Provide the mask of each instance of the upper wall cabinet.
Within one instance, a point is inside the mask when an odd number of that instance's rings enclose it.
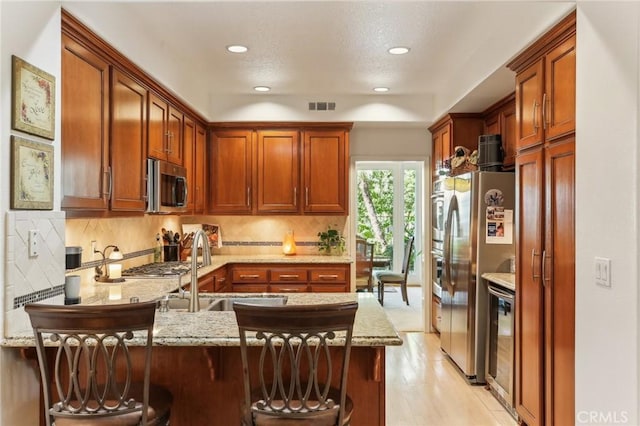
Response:
[[[575,33],[567,33],[553,43],[545,46],[547,50],[540,52],[533,61],[529,58],[515,61],[508,66],[516,72],[516,138],[518,150],[529,148],[571,133],[575,131],[575,82],[576,52],[576,38]]]
[[[61,206],[63,210],[75,209],[108,210],[111,176],[109,149],[109,95],[110,91],[108,63],[63,33],[62,40],[62,76],[61,80],[62,96],[61,116],[62,126],[62,199]]]
[[[446,162],[453,154],[454,147],[462,146],[467,148],[472,151],[478,148],[478,137],[482,134],[484,123],[480,114],[471,114],[451,113],[446,115],[428,128],[432,135],[432,142],[433,146],[432,155],[432,170],[433,176],[437,176],[441,174],[449,171]]]
[[[109,66],[105,61],[66,35],[62,36],[62,142],[63,195],[62,208],[68,210],[144,212],[146,205],[146,149],[146,122],[147,90],[125,74]]]
[[[139,84],[121,72],[113,69],[112,76],[111,130],[111,193],[111,211],[135,211],[144,212],[146,208],[146,175],[147,103],[148,91]]]
[[[199,117],[196,113],[72,16],[62,9],[62,76],[61,80],[62,100],[61,118],[62,124],[62,208],[73,216],[92,216],[144,214],[146,207],[146,156],[163,159],[179,165],[183,165],[184,111],[191,117]],[[190,148],[200,150],[194,153],[200,161],[192,168],[200,175],[192,181],[202,181],[196,188],[192,211],[204,213],[204,154],[206,134],[202,119],[190,119]]]
[[[484,122],[484,134],[500,134],[501,138],[504,155],[503,160],[503,170],[509,170],[513,169],[515,165],[516,143],[516,125],[515,102],[515,94],[514,92],[496,103],[483,112]]]
[[[251,214],[252,208],[251,198],[252,192],[252,184],[253,132],[249,130],[217,130],[212,132],[211,145],[210,168],[209,172],[210,180],[209,200],[210,204],[209,213],[226,214]]]
[[[150,157],[171,162],[171,163],[183,166],[184,163],[183,156],[183,114],[175,108],[158,96],[152,93],[149,97],[149,128],[148,151]]]
[[[212,132],[210,165],[210,214],[327,214],[348,215],[348,135],[351,123],[314,124],[310,129],[300,125],[282,124],[280,128],[277,123],[252,123],[243,125],[227,124],[218,124]]]
[[[304,213],[330,213],[338,215],[348,215],[348,163],[349,159],[348,142],[349,132],[342,130],[309,130],[304,132],[304,146],[303,150],[304,160],[303,178],[304,198],[303,209]]]

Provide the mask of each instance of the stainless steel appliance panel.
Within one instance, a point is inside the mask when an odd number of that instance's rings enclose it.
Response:
[[[446,179],[444,185],[446,213],[443,258],[441,347],[462,371],[469,380],[482,383],[485,379],[485,356],[487,291],[480,279],[480,275],[485,272],[508,272],[508,257],[514,254],[515,246],[512,238],[510,244],[486,244],[487,221],[487,211],[486,194],[499,192],[501,196],[501,207],[513,210],[515,202],[514,175],[509,173],[487,172],[473,172]]]
[[[486,358],[486,380],[491,390],[512,414],[516,415],[514,407],[514,331],[515,295],[513,291],[488,282],[488,323]]]

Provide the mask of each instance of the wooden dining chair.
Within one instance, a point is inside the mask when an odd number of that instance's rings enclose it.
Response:
[[[47,426],[85,426],[168,425],[173,396],[167,389],[150,383],[153,326],[155,317],[156,302],[112,305],[76,305],[72,306],[33,304],[26,305],[25,310],[29,316],[34,332],[41,379],[45,421]],[[143,380],[139,383],[133,379],[136,375],[128,342],[135,338],[144,348]]]
[[[374,244],[358,238],[356,241],[356,257],[355,268],[356,290],[365,289],[370,292],[373,292],[373,283],[372,279],[374,250]]]
[[[407,279],[410,261],[414,243],[414,237],[412,236],[407,242],[404,249],[404,255],[402,269],[401,273],[397,273],[389,270],[374,271],[373,275],[374,279],[377,283],[378,295],[378,300],[382,306],[384,303],[384,287],[386,283],[393,284],[400,284],[402,299],[408,306],[409,304],[407,288]]]
[[[283,306],[263,306],[234,303],[234,309],[239,327],[245,393],[242,422],[243,426],[292,425],[301,426],[340,426],[349,424],[353,409],[353,403],[346,390],[354,318],[358,306],[357,302],[334,304]]]

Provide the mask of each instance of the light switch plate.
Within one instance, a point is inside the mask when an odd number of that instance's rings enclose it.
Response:
[[[29,257],[37,257],[39,253],[39,244],[38,237],[39,231],[37,230],[29,230],[28,244],[29,246]]]
[[[595,257],[595,283],[600,286],[611,288],[611,261],[609,258]]]

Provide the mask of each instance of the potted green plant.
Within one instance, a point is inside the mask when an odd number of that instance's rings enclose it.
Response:
[[[319,238],[319,251],[325,254],[330,255],[342,255],[344,251],[345,247],[345,240],[338,230],[328,226],[327,230],[323,232],[320,232],[317,234]]]

